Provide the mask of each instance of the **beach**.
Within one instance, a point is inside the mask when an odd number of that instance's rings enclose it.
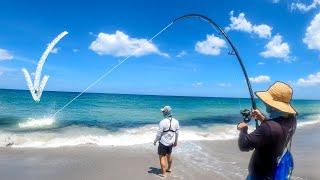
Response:
[[[163,117],[159,109],[165,105],[170,105],[173,109],[173,116],[179,120],[181,128],[178,147],[173,149],[174,163],[174,168],[168,179],[245,179],[251,152],[240,152],[237,145],[238,132],[235,125],[241,120],[240,109],[251,106],[249,98],[190,97],[110,94],[87,93],[80,97],[76,102],[53,117],[56,112],[78,93],[58,92],[44,92],[44,96],[39,103],[34,103],[30,96],[28,91],[6,90],[0,90],[0,167],[1,179],[15,180],[60,179],[64,180],[81,179],[87,180],[106,179],[159,179],[159,162],[157,154],[157,146],[153,145],[158,123]],[[320,175],[317,169],[320,164],[317,154],[320,148],[318,141],[320,125],[320,117],[319,113],[320,101],[314,100],[296,100],[292,102],[299,112],[297,130],[294,137],[292,150],[294,155],[296,166],[292,179],[319,179]],[[250,122],[249,131],[254,131],[254,122]],[[258,107],[263,110],[263,104],[258,100]]]
[[[153,180],[162,179],[185,180],[243,180],[266,176],[288,175],[293,180],[320,180],[320,53],[320,0],[302,1],[298,0],[286,1],[275,0],[242,2],[228,0],[222,1],[180,1],[176,0],[152,1],[93,1],[24,1],[12,0],[0,2],[0,91],[0,180]],[[294,160],[294,168],[292,172],[292,158],[285,150],[280,157],[282,145],[291,144],[290,151]],[[248,137],[242,134],[239,142],[239,129],[248,132]],[[170,167],[164,168],[165,160],[170,161]],[[258,149],[245,152],[239,151],[246,149]],[[173,167],[169,155],[172,151]],[[247,170],[250,162],[250,176]]]
[[[12,180],[19,179],[29,180],[42,179],[52,179],[71,180],[82,179],[86,180],[105,179],[159,179],[158,173],[160,173],[158,159],[156,152],[156,148],[151,143],[139,145],[115,147],[117,146],[100,147],[93,145],[86,145],[69,147],[49,148],[1,148],[0,161],[0,167],[1,179],[8,179]],[[247,166],[251,152],[240,152],[237,146],[236,140],[227,140],[225,141],[194,141],[188,142],[184,141],[180,142],[178,147],[173,151],[174,161],[174,166],[173,171],[168,177],[168,179],[244,179],[247,172]],[[318,137],[320,137],[320,125],[318,124],[297,130],[294,138],[292,150],[295,161],[295,169],[293,175],[293,179],[319,179],[320,175],[318,168],[320,164],[320,159],[318,153],[320,146],[318,142]]]

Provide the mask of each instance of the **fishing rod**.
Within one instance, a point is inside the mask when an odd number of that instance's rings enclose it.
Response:
[[[207,22],[216,30],[221,34],[231,47],[232,48],[232,52],[228,54],[233,55],[235,55],[236,56],[241,68],[246,81],[247,87],[249,91],[252,107],[254,109],[256,109],[256,103],[254,98],[254,94],[252,88],[248,75],[243,62],[236,47],[235,46],[231,41],[231,40],[224,30],[216,23],[211,19],[203,15],[199,14],[187,14],[173,20],[173,24],[179,21],[192,18],[199,18]],[[251,119],[251,114],[250,110],[246,109],[240,111],[241,115],[242,114],[244,122],[248,123]],[[259,121],[255,120],[256,124],[256,129],[258,126],[258,122]]]
[[[207,22],[215,29],[219,31],[224,37],[228,43],[231,47],[233,51],[230,55],[236,55],[237,58],[243,72],[247,85],[250,95],[252,107],[254,109],[256,109],[256,104],[254,98],[254,96],[248,76],[244,65],[238,52],[236,48],[233,44],[228,36],[221,27],[212,20],[209,18],[203,15],[199,14],[189,14],[181,16],[175,19],[165,27],[157,33],[140,47],[141,48],[143,48],[146,44],[151,42],[157,37],[165,31],[174,24],[182,20],[192,18],[199,18],[206,21]],[[139,48],[130,54],[120,61],[110,69],[102,74],[99,78],[94,81],[86,88],[62,107],[55,112],[51,117],[54,117],[82,95],[86,92],[92,87],[112,73],[113,71],[117,69],[131,57],[135,55],[135,54]],[[241,113],[243,117],[243,121],[247,123],[251,120],[251,111],[247,109],[243,109]],[[256,127],[258,127],[258,123],[256,119]]]

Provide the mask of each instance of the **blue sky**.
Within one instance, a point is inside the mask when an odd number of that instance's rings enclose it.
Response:
[[[0,1],[0,88],[24,89],[28,88],[21,69],[25,68],[30,72],[34,72],[41,55],[52,40],[63,31],[70,32],[56,46],[55,50],[49,54],[43,68],[42,75],[50,75],[45,90],[68,91],[81,91],[148,39],[158,32],[175,18],[188,13],[199,13],[210,17],[225,29],[237,47],[247,68],[248,73],[252,81],[254,90],[265,89],[275,81],[279,80],[289,83],[294,87],[295,98],[320,99],[320,41],[320,4],[311,0],[304,3],[296,1],[273,0],[239,1],[226,0],[222,1],[168,1],[110,1],[106,2],[96,1],[67,2],[61,1],[23,1]],[[176,24],[168,29],[150,43],[103,80],[88,91],[93,92],[202,96],[248,97],[248,93],[240,67],[234,56],[228,55],[229,48],[222,38],[206,23],[197,19],[191,19]]]

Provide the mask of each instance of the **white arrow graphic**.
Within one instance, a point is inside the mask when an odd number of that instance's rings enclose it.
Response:
[[[28,87],[33,98],[36,102],[39,102],[43,91],[45,86],[47,82],[49,77],[48,75],[44,75],[44,76],[41,81],[41,84],[40,82],[42,69],[45,62],[49,54],[57,43],[66,35],[69,33],[67,31],[63,31],[65,32],[60,33],[48,46],[47,48],[42,55],[38,63],[34,79],[34,83],[32,83],[31,76],[27,70],[26,68],[22,68],[22,71],[25,77]]]

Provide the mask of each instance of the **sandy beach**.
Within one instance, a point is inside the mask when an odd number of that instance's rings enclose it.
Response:
[[[8,179],[12,180],[19,179],[29,180],[52,179],[71,180],[81,179],[85,180],[108,179],[159,179],[158,173],[160,172],[159,168],[158,159],[156,155],[156,148],[151,144],[117,147],[99,147],[92,145],[72,147],[50,148],[2,148],[0,155],[0,167],[1,179]],[[180,142],[179,147],[174,150],[174,169],[167,179],[244,179],[247,172],[247,164],[251,153],[244,153],[239,151],[235,140],[228,141],[200,141]],[[318,125],[310,127],[306,127],[302,129],[298,129],[295,136],[293,146],[293,150],[296,166],[294,172],[293,179],[320,179],[320,172],[317,170],[320,164],[320,160],[317,154],[320,146],[317,140],[320,134]]]
[[[229,0],[217,1],[207,0],[201,1],[193,0],[187,1],[171,0],[155,1],[141,0],[137,1],[123,0],[104,1],[94,0],[73,1],[35,0],[1,0],[0,5],[0,103],[0,180],[153,180],[162,179],[185,180],[247,180],[248,168],[253,151],[241,152],[238,146],[239,130],[247,126],[250,134],[261,123],[266,126],[240,142],[241,149],[259,148],[252,161],[250,176],[264,176],[272,173],[275,157],[284,141],[292,137],[292,124],[297,126],[292,142],[291,152],[295,161],[291,180],[320,180],[320,0],[290,0],[241,1]],[[173,160],[172,171],[163,177],[160,167],[165,171],[163,155],[170,153],[171,149],[159,146],[161,165],[159,161],[158,146],[160,142],[165,145],[178,144],[172,151]],[[266,120],[276,120],[283,128],[267,126]],[[292,162],[289,156],[287,165]]]

